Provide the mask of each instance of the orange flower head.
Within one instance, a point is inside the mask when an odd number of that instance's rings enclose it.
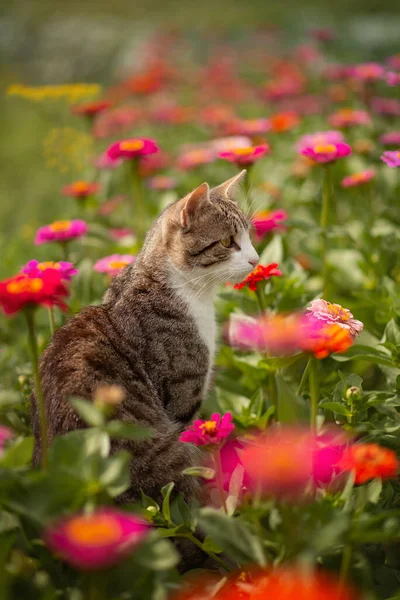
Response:
[[[394,451],[382,447],[377,444],[370,443],[366,444],[361,443],[359,444],[354,444],[346,450],[340,462],[340,467],[344,470],[353,472],[355,477],[355,484],[363,484],[377,477],[386,478],[392,478],[396,476],[399,468],[399,462]]]
[[[291,130],[299,124],[300,120],[297,114],[293,112],[288,111],[288,112],[277,113],[270,118],[271,130],[277,133],[282,133]]]
[[[233,286],[234,289],[241,290],[242,288],[247,286],[251,291],[257,291],[257,284],[262,281],[265,281],[269,279],[274,276],[282,276],[282,272],[277,268],[279,264],[275,263],[272,263],[266,266],[261,265],[257,265],[255,269],[241,282]]]

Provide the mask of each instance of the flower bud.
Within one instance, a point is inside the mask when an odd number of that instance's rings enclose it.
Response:
[[[362,393],[360,388],[356,386],[351,386],[351,387],[347,389],[345,396],[348,401],[353,402],[360,400],[362,396]]]
[[[96,388],[94,399],[94,405],[100,410],[107,416],[113,416],[119,406],[124,398],[125,394],[124,390],[121,386],[115,385],[101,385]]]

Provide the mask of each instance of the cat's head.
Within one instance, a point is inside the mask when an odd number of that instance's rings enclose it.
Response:
[[[163,245],[173,266],[192,277],[206,278],[207,272],[215,283],[236,282],[240,281],[251,272],[258,263],[259,257],[251,242],[249,234],[250,222],[235,200],[235,188],[245,176],[244,170],[240,174],[214,188],[210,189],[207,183],[202,184],[182,199],[170,206],[164,213],[161,224]]]

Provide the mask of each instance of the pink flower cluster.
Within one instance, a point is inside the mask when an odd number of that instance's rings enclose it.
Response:
[[[222,416],[218,413],[214,413],[209,420],[195,420],[191,428],[181,433],[179,440],[182,442],[192,443],[198,446],[213,446],[220,445],[231,434],[234,429],[234,425],[232,422],[232,414],[228,412]]]
[[[333,144],[320,144],[310,147],[303,148],[300,153],[310,159],[318,163],[329,163],[350,155],[352,151],[350,146],[344,143],[341,142]]]
[[[134,255],[125,254],[127,255],[114,254],[103,258],[97,261],[94,265],[94,269],[98,272],[107,274],[111,277],[115,277],[123,269],[128,265],[132,263],[137,259]]]
[[[41,227],[37,230],[34,243],[37,245],[50,242],[65,242],[82,237],[88,232],[88,226],[84,221],[78,219],[70,221],[68,220],[57,221],[45,226]]]
[[[58,262],[48,261],[44,262],[40,262],[36,260],[31,260],[22,268],[21,272],[25,273],[31,277],[40,277],[43,272],[49,268],[60,272],[61,278],[66,281],[70,281],[73,275],[77,274],[78,270],[74,267],[72,263],[63,261]]]

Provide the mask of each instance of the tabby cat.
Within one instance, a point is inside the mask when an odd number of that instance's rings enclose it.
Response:
[[[85,426],[68,401],[71,396],[92,400],[98,386],[117,385],[124,389],[124,398],[114,418],[152,428],[154,436],[143,441],[114,440],[113,450],[126,449],[131,452],[131,487],[119,500],[124,501],[136,500],[142,491],[153,498],[159,497],[161,487],[171,481],[175,482],[176,489],[190,499],[198,493],[196,478],[181,474],[183,470],[196,462],[196,447],[178,441],[179,433],[190,423],[206,394],[212,372],[216,333],[213,299],[218,285],[242,280],[256,265],[259,258],[249,239],[249,220],[234,200],[234,187],[245,176],[244,172],[211,190],[206,182],[202,184],[184,198],[168,206],[152,226],[135,263],[125,268],[115,279],[106,293],[102,305],[86,307],[57,331],[42,357],[40,366],[48,421],[50,444],[54,437]],[[32,405],[35,440],[34,462],[39,463],[41,451],[39,419],[36,402],[34,397]]]

